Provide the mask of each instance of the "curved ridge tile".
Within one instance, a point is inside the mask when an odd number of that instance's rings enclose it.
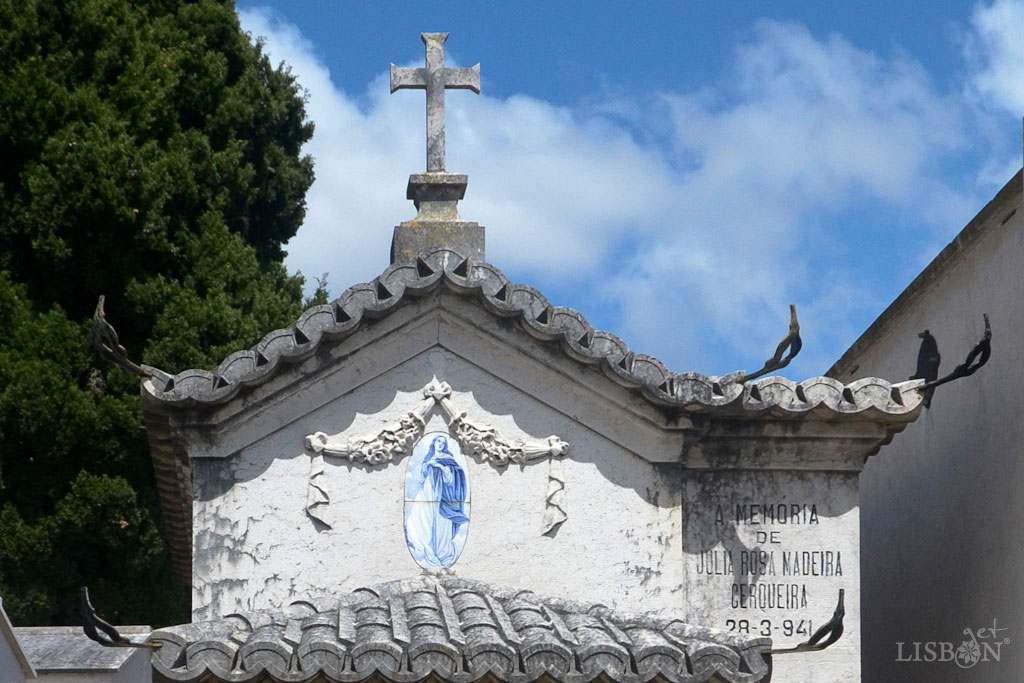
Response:
[[[615,364],[629,353],[628,345],[615,334],[609,332],[596,330],[592,332],[590,346],[592,352],[594,357],[606,363]]]
[[[207,393],[212,393],[215,384],[216,376],[206,370],[193,369],[182,372],[174,376],[174,383],[172,393],[176,396],[186,397],[192,395]]]
[[[591,348],[592,343],[593,329],[582,314],[570,308],[556,307],[552,313],[552,319],[549,327],[561,336],[561,344],[564,351],[576,360],[590,365],[597,359]]]
[[[378,319],[384,316],[398,300],[398,295],[388,289],[383,284],[378,276],[374,281],[358,285],[348,290],[350,294],[346,302],[349,305],[354,305],[360,307],[363,318]],[[403,285],[400,292],[404,294],[405,289]]]
[[[625,388],[636,389],[640,387],[641,383],[637,376],[632,372],[635,354],[627,348],[620,358],[614,360],[609,358],[603,363],[603,367],[607,376],[614,381]]]
[[[727,681],[741,681],[741,657],[733,650],[718,644],[696,641],[691,641],[688,656],[689,661],[692,672],[697,679],[708,678],[715,675]]]
[[[256,354],[251,350],[244,350],[233,353],[218,365],[215,374],[219,376],[225,381],[232,384],[237,384],[249,375],[256,370],[257,364]]]
[[[195,671],[202,669],[220,677],[230,676],[234,667],[235,657],[238,649],[231,643],[218,640],[201,640],[188,645],[185,650],[185,660],[187,669]]]
[[[633,642],[633,653],[638,673],[644,676],[662,672],[687,672],[687,658],[686,654],[658,632],[647,627],[630,624],[625,624],[623,630]]]
[[[158,643],[162,646],[154,652],[151,659],[152,666],[157,673],[172,681],[192,681],[196,678],[187,666],[185,655],[185,650],[188,643],[185,638],[177,634],[166,631],[156,631],[151,638],[151,642]]]
[[[497,316],[519,318],[522,329],[543,342],[557,341],[565,354],[580,363],[595,365],[616,384],[638,392],[655,405],[689,411],[759,414],[769,411],[778,416],[817,415],[865,415],[882,420],[914,414],[921,406],[919,383],[907,382],[896,385],[871,377],[845,385],[828,378],[813,378],[797,384],[780,377],[769,377],[742,386],[734,380],[739,376],[709,377],[696,372],[672,373],[655,357],[631,352],[627,345],[613,333],[595,330],[581,313],[570,308],[553,306],[541,292],[526,285],[511,283],[498,268],[488,263],[470,261],[455,250],[444,248],[422,254],[413,262],[393,264],[372,281],[350,287],[331,303],[308,308],[291,327],[271,331],[254,348],[232,353],[212,372],[190,369],[172,376],[155,368],[146,368],[154,375],[143,382],[144,392],[153,403],[166,406],[215,405],[232,399],[240,390],[264,383],[279,371],[282,363],[297,363],[313,354],[325,340],[338,341],[352,334],[367,320],[383,318],[399,307],[407,297],[424,295],[442,284],[461,294],[478,297],[484,308]]]
[[[642,393],[655,403],[661,404],[675,405],[673,394],[673,375],[660,360],[645,354],[635,354],[633,358],[632,371],[638,382]]]
[[[891,397],[894,403],[901,405],[904,413],[918,408],[923,404],[924,394],[922,390],[927,381],[921,379],[912,380],[896,383],[891,385]]]
[[[464,293],[475,293],[477,287],[472,276],[473,264],[469,259],[453,250],[447,249],[442,249],[444,269],[445,281],[457,291]]]
[[[874,408],[885,414],[897,414],[906,411],[906,405],[900,402],[907,399],[899,389],[894,392],[894,386],[887,381],[877,378],[864,378],[848,384],[847,388],[854,398],[855,403],[866,408]]]
[[[743,385],[733,381],[726,381],[731,378],[708,377],[698,373],[689,372],[676,375],[674,379],[674,394],[675,398],[690,407],[702,408],[708,406],[719,408],[735,405],[741,405],[744,397],[745,389]]]
[[[552,307],[545,296],[534,288],[524,285],[512,285],[510,293],[509,302],[520,316],[523,324],[523,329],[533,336],[543,341],[550,341],[555,337],[549,327]]]
[[[581,673],[587,676],[595,676],[604,672],[615,679],[632,670],[631,656],[629,651],[605,630],[601,621],[597,617],[587,614],[566,614],[563,619],[573,631],[579,643],[575,652]]]
[[[331,676],[338,676],[345,670],[347,646],[337,638],[338,630],[337,612],[312,615],[302,621],[300,642],[295,652],[301,671],[323,671]]]
[[[850,407],[856,407],[845,402],[843,395],[845,386],[837,380],[825,377],[819,377],[806,380],[800,383],[800,386],[806,401],[812,409],[823,407],[836,412],[849,412]]]
[[[808,409],[807,402],[801,398],[803,394],[796,383],[782,377],[772,376],[757,381],[749,385],[746,396],[745,406],[753,410],[766,410],[774,408],[778,408],[785,412],[796,412]]]
[[[320,344],[322,336],[335,325],[335,319],[333,307],[329,304],[324,304],[305,310],[293,326],[301,334],[314,349]]]
[[[497,296],[503,286],[507,285],[508,281],[500,270],[490,264],[484,263],[473,263],[470,273],[471,280],[478,289],[485,299]]]
[[[290,664],[293,652],[291,647],[279,639],[266,637],[264,638],[252,638],[239,649],[238,655],[240,666],[243,670],[250,672],[265,672],[277,677],[287,676],[290,672]]]
[[[461,254],[451,249],[442,247],[421,254],[417,261],[421,261],[436,273],[443,273],[450,269],[454,269],[466,259]]]
[[[385,290],[400,298],[407,290],[421,294],[436,287],[442,276],[442,272],[429,267],[419,261],[411,263],[394,264],[377,277],[377,282],[383,285]],[[383,293],[379,292],[378,297]]]

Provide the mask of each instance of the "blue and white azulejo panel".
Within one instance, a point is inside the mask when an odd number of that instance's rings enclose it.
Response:
[[[470,512],[470,488],[466,463],[458,443],[444,432],[429,432],[417,442],[407,466],[405,482],[405,534],[410,553],[418,565],[424,568],[448,568],[454,565],[464,547],[467,538]]]

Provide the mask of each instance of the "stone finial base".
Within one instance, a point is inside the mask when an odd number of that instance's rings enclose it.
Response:
[[[438,248],[447,247],[466,255],[473,260],[485,261],[485,250],[484,227],[474,222],[463,221],[459,216],[457,208],[458,201],[464,197],[468,181],[467,175],[442,172],[411,174],[407,188],[407,198],[413,200],[418,212],[415,219],[403,222],[395,227],[391,251],[391,262],[410,261],[426,251]]]
[[[424,252],[443,247],[451,248],[475,261],[485,261],[485,228],[474,222],[458,221],[425,221],[414,220],[404,222],[394,228],[394,232],[391,249],[391,263],[411,261]]]

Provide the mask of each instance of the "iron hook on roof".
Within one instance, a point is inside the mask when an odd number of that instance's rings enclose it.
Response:
[[[120,634],[116,628],[97,615],[89,599],[87,586],[80,587],[80,609],[83,622],[83,631],[87,637],[105,647],[149,648],[157,649],[163,645],[157,642],[135,643]],[[101,635],[100,631],[106,635]]]
[[[814,632],[807,641],[794,647],[781,649],[772,649],[771,654],[781,654],[816,651],[824,650],[836,642],[842,635],[844,631],[843,619],[845,615],[844,596],[844,589],[840,589],[836,608],[831,620]]]
[[[954,370],[944,377],[926,382],[921,388],[923,390],[932,389],[941,385],[973,374],[987,363],[991,355],[991,344],[992,332],[987,314],[983,314],[985,329],[982,339],[976,344],[968,354],[964,362],[954,368]]]
[[[736,382],[741,384],[788,366],[792,359],[798,354],[802,347],[802,341],[799,333],[800,329],[795,306],[791,304],[790,308],[791,318],[788,333],[778,345],[773,357],[766,361],[761,369],[753,373],[743,375]]]
[[[105,319],[104,305],[105,297],[100,294],[95,311],[92,326],[89,333],[89,342],[102,358],[116,365],[122,369],[141,378],[147,378],[153,376],[141,367],[128,359],[126,350],[119,342],[115,328]]]

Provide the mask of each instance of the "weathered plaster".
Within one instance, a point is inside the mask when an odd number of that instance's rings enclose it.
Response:
[[[420,573],[405,547],[402,511],[404,459],[378,465],[334,459],[325,461],[330,503],[326,511],[331,529],[316,524],[304,511],[310,454],[304,448],[305,435],[322,429],[360,434],[385,424],[421,397],[421,387],[434,376],[445,376],[453,389],[452,402],[509,437],[538,437],[559,432],[573,447],[573,457],[563,460],[565,523],[552,535],[542,535],[550,475],[547,461],[498,467],[471,459],[468,466],[474,494],[470,534],[455,575],[653,612],[681,605],[681,554],[671,539],[679,537],[679,497],[655,467],[449,352],[436,349],[408,361],[229,458],[196,460],[196,479],[215,483],[196,487],[206,497],[195,502],[194,618],[210,618],[234,612],[282,606],[300,597],[314,600],[376,580],[393,580]],[[435,413],[428,422],[427,431],[446,428],[442,415]],[[503,406],[515,406],[515,413],[501,411]]]

